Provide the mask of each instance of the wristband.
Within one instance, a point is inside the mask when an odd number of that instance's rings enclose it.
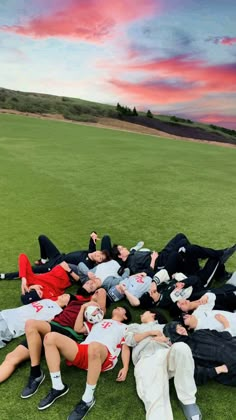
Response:
[[[73,271],[71,268],[70,271],[67,273],[71,274]]]

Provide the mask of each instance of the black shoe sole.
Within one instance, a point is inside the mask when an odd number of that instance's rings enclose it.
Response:
[[[69,387],[67,387],[67,388],[64,392],[53,399],[53,401],[52,401],[46,405],[42,407],[39,407],[38,405],[38,410],[42,411],[42,410],[46,409],[52,405],[57,399],[67,394],[69,390]]]

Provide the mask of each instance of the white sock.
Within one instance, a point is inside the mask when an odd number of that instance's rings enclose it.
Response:
[[[82,397],[82,400],[87,403],[89,403],[93,400],[94,392],[96,387],[96,383],[95,385],[92,385],[86,384],[86,388],[84,393]]]
[[[44,265],[47,261],[47,259],[41,258],[42,265],[43,263]]]
[[[61,375],[60,370],[59,372],[55,372],[51,373],[50,371],[50,373],[52,384],[52,388],[58,390],[62,390],[64,387],[64,385],[61,379]]]

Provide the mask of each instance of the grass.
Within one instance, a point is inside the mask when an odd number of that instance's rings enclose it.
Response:
[[[219,248],[235,244],[236,231],[235,226],[236,188],[235,167],[236,150],[212,145],[184,141],[179,141],[58,122],[11,115],[0,115],[0,149],[1,225],[0,272],[15,270],[17,263],[17,257],[20,252],[26,252],[32,260],[38,257],[37,235],[46,233],[64,252],[86,248],[89,233],[95,229],[100,235],[110,233],[114,241],[132,246],[137,240],[143,239],[147,247],[159,250],[176,232],[183,231],[188,235],[192,242]],[[36,419],[64,419],[83,394],[86,373],[73,368],[67,368],[62,364],[63,380],[70,385],[70,392],[45,412],[38,412],[37,403],[46,393],[51,385],[48,377],[36,395],[27,401],[21,400],[19,396],[28,376],[29,368],[26,362],[8,381],[1,385],[0,419],[5,420],[12,418],[19,420]],[[115,383],[118,368],[101,376],[96,392],[97,402],[87,419],[119,420],[125,417],[130,420],[145,417],[143,405],[136,394],[132,367],[125,383]],[[229,420],[236,418],[235,389],[212,383],[198,388],[198,400],[204,419]],[[19,280],[1,282],[0,309],[19,306]],[[170,389],[175,420],[182,420],[183,416],[178,404],[172,383]],[[22,340],[16,339],[0,352],[0,362]],[[234,271],[236,259],[234,255],[227,265],[228,270]],[[134,312],[134,319],[138,321],[139,311]]]

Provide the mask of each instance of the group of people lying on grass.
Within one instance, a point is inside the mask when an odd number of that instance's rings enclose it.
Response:
[[[20,363],[29,359],[31,363],[29,380],[21,395],[24,400],[35,394],[45,377],[40,365],[40,361],[43,347],[52,383],[52,387],[47,396],[39,402],[38,409],[45,410],[70,390],[62,380],[60,369],[60,357],[65,357],[67,365],[87,370],[87,381],[83,396],[69,416],[69,420],[82,420],[95,403],[94,393],[101,372],[115,368],[120,351],[123,366],[118,372],[117,381],[125,381],[128,372],[131,348],[137,392],[145,406],[147,420],[173,419],[169,395],[168,380],[173,377],[177,394],[186,419],[200,420],[202,416],[196,401],[196,384],[204,384],[210,377],[226,385],[236,386],[236,275],[225,272],[225,263],[236,250],[236,245],[226,249],[216,250],[191,244],[185,235],[181,233],[172,238],[160,253],[143,248],[143,241],[130,250],[120,245],[112,245],[109,236],[102,237],[101,251],[96,251],[97,233],[92,231],[88,250],[62,254],[46,236],[39,237],[41,255],[32,268],[26,254],[19,255],[19,272],[1,274],[2,279],[21,278],[21,298],[24,305],[18,308],[0,311],[0,348],[14,338],[26,333],[26,339],[6,356],[0,367],[0,383],[10,377]],[[115,307],[110,318],[104,318],[108,305],[126,298],[131,305],[145,309],[141,316],[141,323],[132,324],[129,309],[123,306]],[[177,320],[169,322],[158,312],[157,308],[165,308],[175,315],[184,312]],[[226,279],[226,283],[218,288],[209,288],[214,278]],[[77,282],[79,287],[76,295],[64,293],[66,288]],[[202,268],[199,263],[200,259],[207,260]],[[188,328],[194,331],[189,335]]]

